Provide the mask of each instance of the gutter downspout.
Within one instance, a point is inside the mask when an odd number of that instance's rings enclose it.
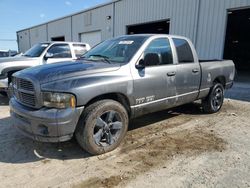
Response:
[[[200,13],[201,4],[201,0],[197,0],[196,13],[195,29],[194,38],[194,42],[193,40],[195,48],[197,49],[198,32],[199,28]]]
[[[115,2],[113,2],[113,20],[112,31],[113,31],[112,34],[113,39],[115,36]]]

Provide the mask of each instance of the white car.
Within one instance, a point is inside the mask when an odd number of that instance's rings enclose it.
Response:
[[[11,81],[12,74],[23,69],[31,67],[40,65],[53,63],[65,61],[74,60],[80,57],[88,51],[90,50],[90,45],[86,43],[72,42],[45,42],[43,43],[39,43],[35,45],[26,52],[20,56],[4,58],[0,59],[0,94],[6,94],[8,90],[9,85]]]

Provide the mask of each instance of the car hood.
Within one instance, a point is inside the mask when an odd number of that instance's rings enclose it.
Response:
[[[12,57],[0,58],[0,63],[17,62],[15,61],[30,61],[38,58],[32,58],[23,56],[19,56],[17,57]]]
[[[15,76],[20,77],[24,77],[22,78],[28,77],[31,79],[35,79],[39,81],[41,85],[42,84],[68,78],[87,75],[87,74],[91,74],[103,72],[114,71],[119,69],[120,68],[120,64],[110,64],[98,61],[99,62],[83,61],[71,61],[67,62],[63,62],[38,66],[30,68],[20,71],[15,74]]]

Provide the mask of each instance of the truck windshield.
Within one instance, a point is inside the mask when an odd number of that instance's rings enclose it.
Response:
[[[26,52],[25,52],[23,56],[30,57],[39,57],[49,45],[49,43],[40,43],[35,45]]]
[[[104,41],[95,47],[85,54],[82,58],[95,61],[102,60],[105,62],[110,63],[125,63],[129,62],[134,55],[145,41],[148,37],[146,36],[122,36],[124,37],[120,37]]]

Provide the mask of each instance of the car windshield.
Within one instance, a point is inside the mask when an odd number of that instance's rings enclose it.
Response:
[[[125,36],[108,40],[107,40],[101,43],[82,56],[82,58],[95,61],[101,60],[108,63],[125,63],[129,62],[134,55],[145,41],[148,37],[144,36]]]
[[[23,56],[30,57],[39,57],[49,45],[49,43],[40,43],[35,45],[26,52],[25,52]]]

